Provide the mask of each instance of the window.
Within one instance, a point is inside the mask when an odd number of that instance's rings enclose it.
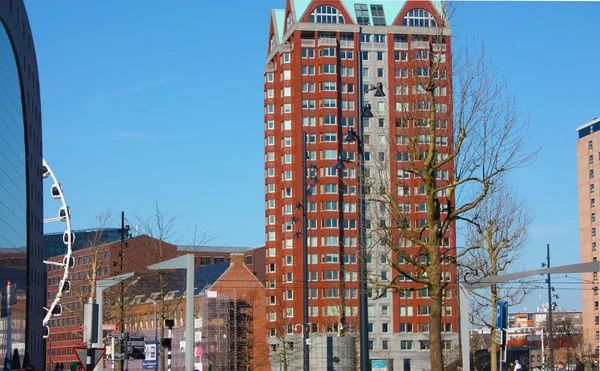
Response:
[[[377,60],[379,61],[383,61],[385,56],[385,53],[383,52],[376,52]]]
[[[373,20],[373,25],[376,26],[385,26],[386,24],[384,11],[382,5],[375,4],[371,4],[371,13]]]
[[[327,132],[323,134],[323,142],[337,142],[337,133],[333,132]]]
[[[303,82],[302,85],[302,92],[315,92],[315,83],[313,82]]]
[[[309,22],[316,23],[329,23],[327,24],[337,23],[344,24],[344,18],[340,12],[334,7],[326,5],[322,5],[324,6],[320,6],[313,11],[309,18]]]
[[[344,66],[340,67],[340,75],[344,77],[348,76],[349,77],[355,76],[354,75],[354,67],[347,67]]]
[[[373,37],[373,42],[376,43],[385,43],[386,41],[386,35],[384,34],[374,34]]]
[[[418,50],[414,51],[414,59],[419,60],[428,60],[429,58],[429,51],[427,50],[421,49],[423,50]]]
[[[337,100],[334,98],[324,98],[322,101],[322,107],[327,108],[336,108],[337,104]]]
[[[369,17],[368,8],[366,4],[354,4],[357,21],[358,25],[370,25]]]
[[[344,59],[351,60],[353,59],[353,50],[347,50],[344,49],[340,50],[340,59]]]
[[[324,57],[335,57],[336,55],[335,48],[331,47],[324,47],[326,48],[322,48],[320,52],[320,55]]]
[[[310,65],[310,66],[303,65],[301,68],[301,71],[302,75],[315,75],[315,66]]]
[[[589,150],[593,149],[593,141],[590,140],[588,143],[588,149],[591,149]]]
[[[303,101],[302,99],[302,108],[305,109],[315,109],[315,100],[308,100],[304,99]]]
[[[403,26],[418,27],[436,27],[437,25],[434,17],[427,11],[423,9],[414,9],[409,11],[403,19],[402,24]]]
[[[589,171],[589,177],[590,179],[594,178],[594,170],[592,169],[590,170]]]
[[[322,91],[336,91],[336,82],[332,81],[327,81],[322,83]]]
[[[322,73],[325,74],[335,74],[336,72],[336,65],[334,64],[324,64],[322,67]]]
[[[379,78],[383,78],[384,76],[384,68],[377,68],[377,77]]]
[[[591,215],[591,222],[595,222],[596,220],[596,215],[597,214],[593,213]]]
[[[302,58],[314,58],[314,49],[312,48],[302,48],[301,55]]]
[[[413,349],[413,341],[411,340],[401,340],[400,343],[400,349],[403,350],[409,350]]]

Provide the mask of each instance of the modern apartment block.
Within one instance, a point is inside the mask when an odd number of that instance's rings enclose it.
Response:
[[[600,226],[596,220],[597,215],[600,204],[600,197],[595,190],[596,181],[600,176],[600,128],[600,116],[591,121],[577,128],[578,136],[576,147],[579,215],[580,237],[580,256],[581,262],[597,261],[599,256],[597,245],[600,240],[598,233]],[[592,349],[597,353],[600,349],[599,290],[592,287],[600,284],[598,280],[598,273],[582,273],[582,303],[584,338],[585,350]],[[594,286],[588,283],[594,281]]]
[[[407,221],[416,225],[426,216],[419,181],[402,169],[410,157],[406,135],[421,139],[422,123],[429,111],[424,92],[417,80],[432,73],[439,87],[435,90],[438,125],[437,137],[439,152],[450,151],[452,139],[451,43],[449,27],[441,28],[442,2],[414,1],[286,0],[284,8],[271,11],[268,47],[264,78],[265,137],[267,332],[275,353],[282,338],[298,338],[303,324],[304,280],[308,281],[308,302],[311,340],[328,334],[357,333],[359,320],[358,196],[357,143],[344,141],[350,131],[358,130],[358,120],[363,119],[365,173],[368,193],[376,192],[381,187],[391,187]],[[429,298],[426,290],[409,291],[417,285],[401,279],[408,291],[384,292],[369,288],[368,322],[370,357],[374,369],[383,367],[401,370],[429,370]],[[389,260],[399,258],[375,242],[375,229],[392,223],[391,217],[374,202],[367,202],[365,214],[369,252],[366,262],[369,274],[385,281],[397,276],[390,268]],[[458,316],[456,293],[448,292],[443,303],[444,347],[451,353],[458,353]],[[445,248],[455,247],[455,229],[451,228],[442,240]],[[361,117],[360,101],[362,97],[374,116],[370,118]],[[442,279],[455,280],[455,268],[448,265]],[[425,62],[436,57],[438,69],[430,71]],[[453,176],[452,164],[440,174],[446,179]],[[304,155],[306,159],[307,189],[303,188]],[[308,256],[303,256],[303,238],[307,238]],[[308,263],[308,277],[303,274],[304,258]],[[303,218],[306,214],[307,234],[303,235]],[[385,95],[375,94],[380,83]],[[410,254],[419,252],[413,247],[407,247]],[[308,194],[303,205],[303,192]],[[303,139],[307,149],[303,154]]]

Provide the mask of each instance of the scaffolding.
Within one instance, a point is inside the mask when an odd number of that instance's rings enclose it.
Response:
[[[211,366],[213,371],[224,370],[240,371],[245,370],[252,370],[253,358],[253,336],[252,305],[248,301],[238,298],[236,291],[232,296],[224,295],[218,295],[213,291],[200,299],[200,311],[201,325],[199,329],[201,333],[200,344],[203,350],[201,360],[204,370]]]

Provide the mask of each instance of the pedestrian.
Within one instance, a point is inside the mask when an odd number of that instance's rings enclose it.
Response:
[[[560,361],[557,364],[558,368],[556,369],[559,371],[566,371],[564,364],[564,362]]]
[[[520,364],[519,360],[515,360],[515,365],[513,371],[520,371],[522,370],[522,366]]]
[[[576,362],[574,371],[584,371],[584,365],[579,358],[576,358]]]

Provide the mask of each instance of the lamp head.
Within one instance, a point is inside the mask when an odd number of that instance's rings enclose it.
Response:
[[[384,97],[385,95],[384,91],[383,90],[383,84],[381,83],[377,83],[376,90],[374,96],[379,97]]]
[[[349,129],[348,133],[344,141],[348,143],[352,143],[358,139],[357,135],[354,129],[350,128],[352,129]]]
[[[364,118],[373,118],[374,116],[372,112],[371,111],[372,107],[371,104],[367,103],[364,107],[363,109],[362,116]]]

